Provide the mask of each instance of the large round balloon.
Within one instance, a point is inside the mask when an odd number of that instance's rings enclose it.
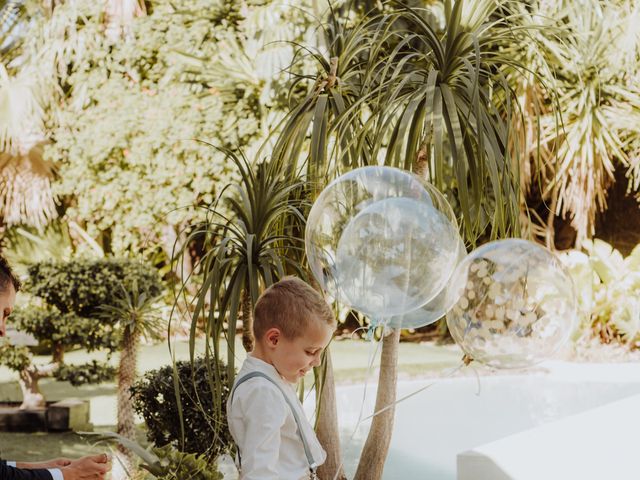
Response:
[[[350,172],[338,178],[325,188],[314,204],[308,217],[305,235],[305,245],[310,267],[323,289],[337,300],[377,319],[411,311],[435,297],[444,287],[456,262],[458,229],[439,208],[439,203],[433,200],[439,192],[434,188],[430,191],[412,174],[390,167],[364,167]]]
[[[413,329],[429,325],[443,318],[457,300],[454,297],[447,294],[447,285],[431,300],[424,305],[414,310],[401,315],[392,316],[384,321],[385,325],[392,328]],[[458,250],[456,265],[460,263],[466,256],[466,251],[463,240],[458,236]]]
[[[447,324],[454,339],[469,357],[492,367],[501,368],[518,368],[532,365],[550,357],[567,341],[577,317],[577,301],[571,277],[555,255],[546,249],[534,243],[519,239],[506,239],[486,244],[472,252],[457,267],[451,279],[448,294],[449,300],[456,300],[453,307],[447,314]]]

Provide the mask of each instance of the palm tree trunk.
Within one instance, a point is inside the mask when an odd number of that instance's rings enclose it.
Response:
[[[317,471],[320,480],[346,480],[342,465],[338,426],[337,409],[334,378],[331,357],[329,348],[327,348],[325,356],[326,365],[324,374],[322,391],[320,401],[316,430],[317,436],[327,455],[326,461]],[[339,471],[338,475],[335,474]]]
[[[137,353],[139,341],[139,335],[135,327],[124,328],[119,368],[117,400],[117,433],[131,440],[135,440],[135,431],[133,401],[130,390],[136,378],[137,357]],[[124,455],[131,466],[133,458],[132,453],[125,449],[120,447]]]
[[[252,327],[253,321],[253,315],[251,297],[248,286],[242,290],[241,302],[240,309],[241,307],[242,329],[242,340],[243,346],[246,352],[250,352],[253,350],[254,342]]]
[[[381,479],[390,444],[394,422],[397,381],[397,364],[400,330],[395,328],[390,334],[383,338],[380,371],[375,409],[375,413],[386,407],[391,407],[373,418],[371,426],[359,463],[354,480],[377,480]]]

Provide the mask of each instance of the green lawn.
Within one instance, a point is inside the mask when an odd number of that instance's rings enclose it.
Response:
[[[72,433],[56,434],[36,434],[0,433],[0,457],[37,460],[60,456],[74,457],[106,448],[94,445],[95,439],[91,437],[84,438]],[[59,400],[65,398],[89,399],[91,406],[91,421],[97,430],[113,430],[116,422],[116,385],[112,383],[74,387],[67,383],[45,379],[40,383],[47,400]],[[431,344],[402,343],[399,349],[399,372],[402,377],[413,377],[436,373],[460,363],[461,353],[455,346],[442,347]],[[331,349],[337,383],[363,382],[369,372],[369,382],[376,382],[376,364],[369,368],[369,358],[376,352],[377,344],[354,340],[341,340],[332,342]],[[171,363],[167,343],[150,346],[142,346],[139,359],[139,373]],[[20,391],[13,372],[5,368],[0,368],[0,401],[20,401]],[[86,352],[81,350],[67,353],[66,358],[67,363],[84,363],[89,356]],[[181,341],[173,345],[176,359],[188,359],[188,342]],[[238,341],[235,352],[242,352],[238,357],[238,368],[245,354]],[[36,357],[36,362],[47,362],[47,357]],[[100,358],[100,354],[92,354],[91,358]],[[201,350],[202,342],[196,346]]]

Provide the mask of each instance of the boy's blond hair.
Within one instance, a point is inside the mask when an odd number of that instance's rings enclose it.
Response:
[[[332,311],[321,295],[309,285],[297,277],[287,276],[265,290],[258,300],[255,306],[253,328],[253,333],[256,340],[260,340],[269,329],[275,327],[279,329],[286,338],[293,339],[299,337],[306,331],[310,323],[316,319],[331,326],[335,327],[336,321]]]

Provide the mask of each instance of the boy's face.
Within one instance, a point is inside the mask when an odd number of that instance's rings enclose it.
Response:
[[[333,334],[333,327],[318,319],[312,319],[309,323],[309,327],[303,335],[293,339],[288,339],[280,334],[277,343],[272,346],[271,354],[271,359],[274,366],[281,376],[291,383],[295,383],[303,377],[310,370],[314,367],[320,365],[320,360],[321,354],[324,349],[329,343]]]

